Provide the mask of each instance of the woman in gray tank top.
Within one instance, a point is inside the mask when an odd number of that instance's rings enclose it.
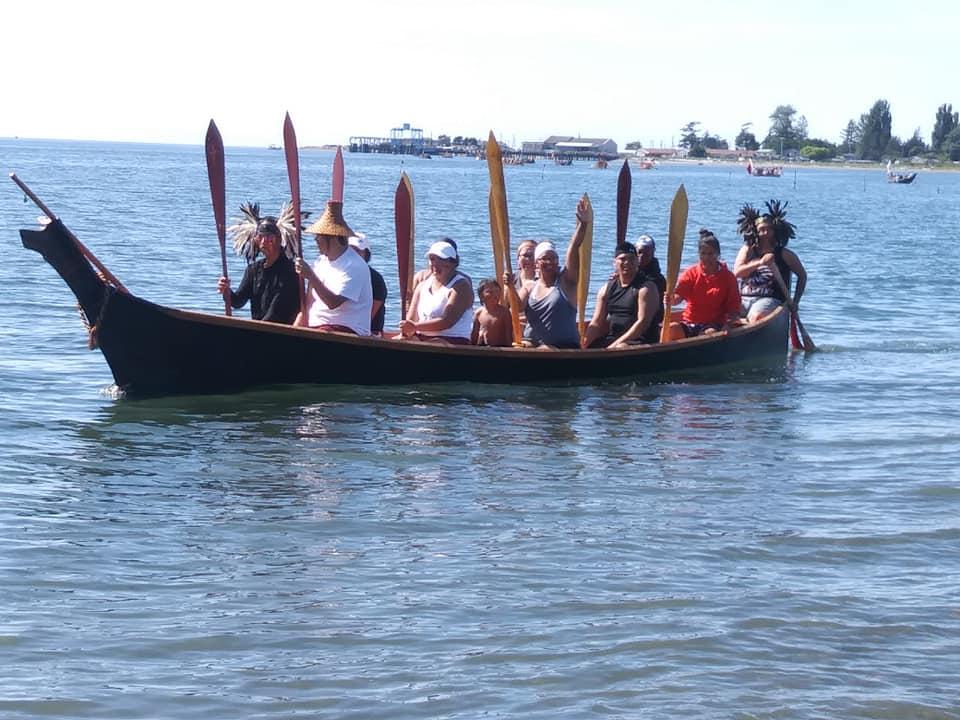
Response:
[[[575,299],[580,270],[579,250],[585,236],[586,227],[592,219],[592,210],[582,198],[576,208],[576,226],[567,249],[564,268],[560,269],[558,255],[553,244],[547,240],[538,244],[535,251],[535,262],[538,275],[537,279],[525,282],[519,293],[520,306],[525,310],[527,322],[523,343],[535,346],[549,346],[559,348],[580,348],[577,328]],[[514,280],[511,274],[504,279],[511,284]]]

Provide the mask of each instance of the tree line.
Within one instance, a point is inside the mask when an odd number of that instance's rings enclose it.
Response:
[[[735,149],[743,150],[769,149],[782,156],[796,153],[811,160],[826,160],[839,156],[851,156],[857,159],[875,161],[916,157],[955,161],[960,161],[960,113],[953,111],[951,104],[943,104],[936,111],[934,127],[929,145],[921,136],[919,128],[905,141],[892,133],[892,115],[889,103],[881,98],[858,119],[851,119],[841,133],[839,143],[808,136],[808,120],[791,105],[778,105],[769,117],[771,124],[763,140],[759,142],[752,130],[752,123],[744,123],[734,142]],[[728,149],[727,141],[706,131],[700,132],[700,121],[692,121],[683,126],[679,146],[686,149],[690,157],[706,157],[708,149]],[[643,146],[638,140],[627,144],[627,149],[639,149]]]

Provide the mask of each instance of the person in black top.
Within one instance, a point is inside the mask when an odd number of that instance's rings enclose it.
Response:
[[[382,336],[385,318],[385,302],[387,295],[387,288],[383,277],[375,268],[369,267],[371,278],[373,301],[371,313],[371,335]],[[364,234],[358,233],[348,239],[348,244],[369,264],[371,256],[369,245]]]
[[[658,342],[663,311],[664,278],[648,263],[650,274],[640,271],[637,249],[628,242],[616,246],[614,264],[615,274],[598,292],[594,315],[586,331],[582,345],[586,348],[620,348],[635,344]]]
[[[217,290],[237,309],[250,302],[252,319],[283,324],[292,324],[300,308],[299,280],[292,261],[282,252],[280,231],[275,218],[268,216],[259,220],[256,230],[255,247],[264,257],[249,263],[237,290],[233,292],[226,277],[220,277]]]

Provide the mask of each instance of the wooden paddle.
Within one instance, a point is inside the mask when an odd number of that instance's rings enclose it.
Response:
[[[408,293],[412,293],[414,268],[415,227],[414,218],[415,203],[412,185],[405,172],[401,172],[401,176],[395,194],[395,225],[398,266],[399,284],[401,299],[401,320],[406,318],[408,304],[410,300]]]
[[[212,202],[221,257],[222,275],[229,282],[225,245],[226,239],[225,212],[225,166],[223,141],[215,122],[211,118],[206,135],[205,142],[206,161]],[[229,296],[224,296],[225,316],[232,316],[232,308]]]
[[[585,226],[583,240],[579,248],[579,272],[577,286],[578,327],[581,341],[586,333],[586,303],[589,291],[592,253],[593,233],[593,223],[592,219]],[[583,199],[589,209],[592,218],[592,207],[588,195],[584,192]],[[619,203],[618,205],[618,221],[619,219]]]
[[[295,131],[288,111],[285,115],[283,132],[285,156],[291,193],[291,202],[294,216],[295,232],[295,256],[302,261],[302,227],[298,148]],[[305,296],[303,280],[301,278],[298,282],[301,318],[305,320]]]
[[[817,348],[801,322],[795,305],[789,295],[789,290],[778,268],[775,264],[772,268],[773,276],[785,298],[785,304],[791,314],[791,322],[790,333],[791,345],[794,350],[803,350],[806,352],[815,352]],[[798,330],[800,336],[798,339]]]
[[[670,338],[670,329],[673,295],[676,285],[683,248],[688,211],[688,201],[684,186],[682,183],[678,189],[672,202],[670,214],[667,259],[667,269],[664,314],[660,342],[665,344]]]
[[[499,247],[503,258],[503,270],[507,273],[512,273],[510,257],[510,240],[507,201],[501,151],[493,132],[490,131],[486,147],[486,155],[491,184],[490,202],[491,218],[491,230],[494,241]],[[514,344],[521,344],[521,333],[519,315],[519,299],[515,287],[511,284],[505,291],[510,298],[510,306]]]
[[[493,188],[491,187],[488,194],[488,207],[490,220],[492,247],[494,259],[494,267],[495,277],[498,283],[502,281],[504,271],[503,248],[500,236],[500,231],[494,219],[496,215],[494,205]],[[501,299],[501,305],[508,305],[508,300],[507,293],[503,292]]]
[[[618,245],[626,241],[629,212],[632,184],[632,178],[628,160],[625,159],[618,176],[617,191],[617,216],[616,239]]]
[[[342,148],[338,145],[333,165],[332,192],[331,199],[337,202],[343,203],[344,189],[344,168],[342,152]]]
[[[76,236],[63,224],[63,229],[68,238],[73,242],[79,251],[98,271],[108,282],[124,293],[129,294],[128,290]],[[44,214],[51,221],[59,220],[40,198],[14,173],[10,173],[9,177]]]

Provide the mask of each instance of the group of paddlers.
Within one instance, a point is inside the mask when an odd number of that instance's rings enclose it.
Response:
[[[597,293],[593,317],[583,329],[577,325],[576,290],[581,273],[580,248],[593,217],[589,203],[581,199],[576,208],[576,224],[562,262],[552,241],[523,240],[517,248],[517,272],[479,281],[476,292],[481,307],[474,309],[474,281],[460,269],[459,247],[451,238],[440,238],[427,251],[428,267],[414,275],[405,317],[401,319],[396,339],[464,344],[553,348],[620,348],[723,331],[742,323],[757,321],[785,302],[796,308],[806,286],[806,272],[797,255],[786,247],[796,228],[785,219],[785,204],[767,201],[765,213],[745,204],[738,219],[738,233],[744,238],[732,270],[721,259],[720,243],[713,232],[701,228],[698,243],[699,261],[681,272],[671,296],[657,258],[655,240],[645,233],[634,243],[620,242],[613,252],[613,272]],[[312,264],[289,257],[293,228],[288,207],[277,217],[260,217],[256,206],[244,206],[245,221],[233,226],[234,245],[249,261],[239,288],[233,292],[227,279],[222,277],[217,287],[235,309],[250,302],[253,319],[366,336],[383,334],[386,286],[381,275],[369,266],[370,252],[366,239],[346,225],[341,202],[329,201],[321,217],[303,231],[315,237],[320,257]],[[683,302],[680,320],[669,324],[667,332],[661,334],[665,308]],[[514,303],[522,320],[522,339],[518,343],[505,301]],[[798,278],[790,298],[791,277]]]

